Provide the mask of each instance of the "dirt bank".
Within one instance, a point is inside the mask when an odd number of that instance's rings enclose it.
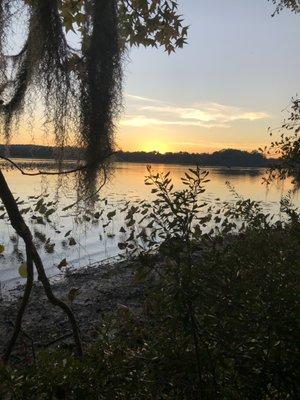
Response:
[[[126,305],[138,313],[144,292],[143,286],[134,284],[133,275],[134,268],[133,264],[126,262],[102,265],[85,268],[66,276],[59,281],[51,284],[56,295],[68,302],[70,290],[75,288],[79,290],[72,304],[72,308],[79,322],[84,342],[89,342],[94,336],[103,316],[112,313],[121,305]],[[65,316],[59,309],[54,307],[47,301],[42,287],[38,281],[35,285],[24,319],[22,327],[23,331],[19,338],[17,347],[12,358],[13,362],[32,359],[34,351],[48,346],[50,342],[70,333],[70,326]],[[0,350],[1,354],[12,330],[17,308],[23,289],[19,287],[11,293],[18,299],[14,300],[5,300],[0,302]],[[60,345],[72,343],[71,338],[57,341]]]

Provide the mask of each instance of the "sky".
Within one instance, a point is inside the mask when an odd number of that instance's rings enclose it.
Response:
[[[268,127],[279,127],[285,114],[281,111],[287,107],[291,98],[299,93],[300,47],[299,41],[300,15],[286,11],[273,18],[274,5],[266,0],[178,0],[186,25],[190,25],[187,45],[176,53],[169,56],[161,49],[134,48],[129,51],[129,59],[125,66],[124,87],[124,109],[117,123],[116,142],[117,148],[128,151],[138,150],[168,152],[166,151],[211,152],[225,148],[234,148],[254,150],[270,142]],[[12,140],[16,143],[32,143],[32,138],[24,132]],[[34,142],[45,144],[37,132]]]
[[[269,142],[268,127],[278,127],[285,115],[282,111],[288,106],[289,100],[299,92],[300,48],[299,40],[300,14],[296,15],[286,11],[273,18],[274,5],[264,0],[180,0],[181,12],[185,16],[186,24],[190,25],[188,43],[185,48],[168,57],[161,49],[146,49],[140,48],[131,50],[130,59],[125,72],[125,105],[124,112],[118,126],[117,141],[119,148],[125,150],[210,152],[224,148],[237,148],[253,150]]]

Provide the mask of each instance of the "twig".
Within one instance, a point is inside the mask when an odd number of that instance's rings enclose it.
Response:
[[[47,348],[56,343],[65,339],[69,338],[73,336],[73,333],[69,333],[67,334],[66,334],[45,344],[42,346],[45,348]]]

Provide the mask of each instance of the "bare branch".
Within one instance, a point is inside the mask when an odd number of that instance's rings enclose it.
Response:
[[[23,169],[15,162],[11,159],[0,155],[0,159],[1,159],[8,162],[21,172],[22,175],[29,176],[50,175],[61,175],[70,174],[83,171],[94,167],[103,163],[109,158],[117,152],[111,152],[111,153],[104,157],[100,160],[96,162],[85,164],[69,170],[55,171],[43,171],[39,170],[38,172],[27,172]]]

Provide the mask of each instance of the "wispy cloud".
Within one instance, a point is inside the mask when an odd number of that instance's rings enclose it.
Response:
[[[163,103],[163,101],[146,97],[139,96],[126,93],[125,92],[125,97],[127,97],[127,98],[139,101],[151,103]]]
[[[133,115],[128,115],[123,119],[121,120],[120,124],[124,126],[135,127],[159,126],[167,126],[165,125],[174,126],[193,126],[207,128],[215,127],[224,128],[229,128],[229,125],[219,123],[211,124],[200,121],[176,120],[168,120],[157,118],[152,118],[145,115],[137,115],[131,114]]]
[[[207,102],[197,103],[189,107],[183,107],[171,105],[158,100],[146,98],[141,96],[127,95],[128,98],[134,99],[143,104],[135,107],[134,112],[126,116],[120,123],[124,126],[140,127],[153,126],[164,126],[168,125],[183,126],[190,126],[206,128],[230,128],[235,121],[248,121],[252,122],[258,120],[271,118],[269,114],[263,111],[257,111],[244,109],[240,107],[236,107],[213,102]]]

